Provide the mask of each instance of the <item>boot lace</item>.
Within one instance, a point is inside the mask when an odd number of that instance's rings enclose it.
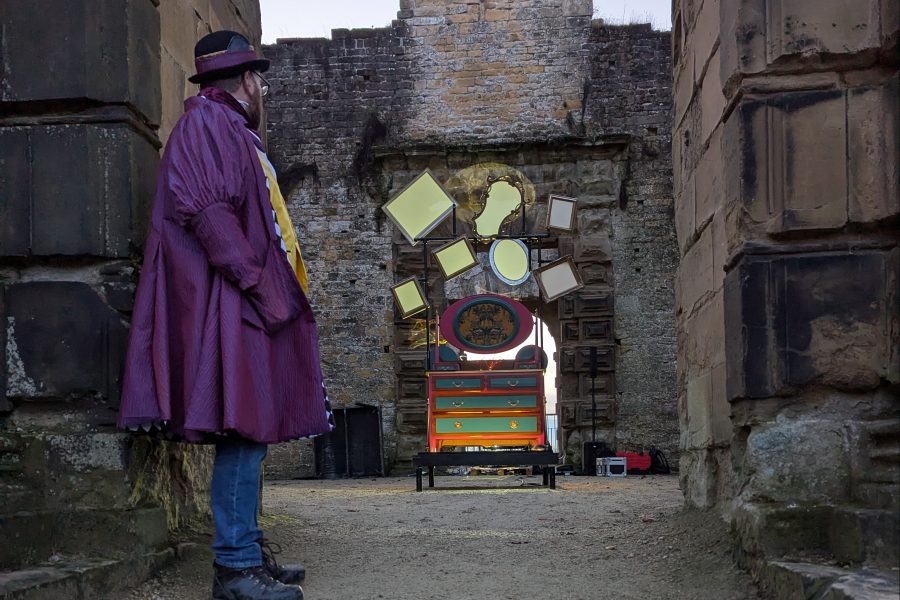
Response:
[[[280,567],[279,566],[275,556],[282,553],[282,548],[280,545],[265,538],[261,538],[259,541],[259,545],[261,549],[263,562],[266,569],[270,573],[277,573]]]

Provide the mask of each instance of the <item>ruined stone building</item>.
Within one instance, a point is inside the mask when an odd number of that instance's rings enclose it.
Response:
[[[644,26],[608,26],[593,20],[590,0],[494,2],[403,0],[393,25],[382,29],[333,31],[332,39],[285,39],[264,50],[272,63],[267,111],[269,147],[303,240],[331,397],[340,405],[361,402],[382,407],[386,460],[400,469],[409,468],[411,455],[425,449],[425,350],[415,345],[417,324],[396,315],[389,287],[407,276],[423,274],[423,253],[392,230],[380,207],[424,168],[430,168],[460,201],[484,189],[486,180],[468,188],[459,181],[486,164],[508,165],[530,182],[536,202],[527,212],[531,230],[543,230],[544,206],[550,193],[578,197],[578,234],[547,240],[544,256],[573,255],[587,287],[544,307],[535,285],[514,289],[485,274],[480,287],[515,296],[540,312],[557,344],[559,427],[565,460],[581,466],[581,443],[591,435],[591,408],[587,358],[591,345],[599,349],[597,438],[622,448],[677,450],[673,281],[676,264],[670,158],[671,96],[670,35]],[[438,313],[450,302],[475,292],[476,284],[444,283],[438,274],[429,278],[431,297]],[[268,462],[281,474],[302,475],[311,473],[310,453],[287,448]]]
[[[681,256],[677,288],[682,487],[689,505],[718,508],[733,523],[739,559],[785,597],[801,597],[844,573],[800,564],[765,565],[781,557],[829,558],[843,565],[892,567],[898,565],[900,490],[900,314],[898,241],[900,140],[897,48],[900,8],[896,2],[767,2],[763,0],[684,0],[674,2],[673,41],[675,99],[673,145],[678,243]]]

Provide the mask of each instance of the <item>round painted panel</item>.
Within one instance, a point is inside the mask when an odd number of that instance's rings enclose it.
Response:
[[[471,352],[485,354],[500,352],[516,347],[526,340],[533,330],[532,316],[526,307],[515,300],[494,294],[483,294],[462,299],[449,306],[440,318],[440,330],[445,339],[455,347]]]

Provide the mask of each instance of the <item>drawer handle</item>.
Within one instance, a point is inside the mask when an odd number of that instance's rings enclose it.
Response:
[[[507,400],[507,403],[511,406],[519,406],[520,402],[519,400]]]
[[[517,421],[513,420],[511,421],[510,421],[509,425],[511,429],[517,429],[519,424],[518,423]]]
[[[509,379],[508,381],[507,379],[507,385],[510,387],[517,387],[520,381],[516,380]]]
[[[464,405],[464,401],[462,400],[458,400],[460,401],[453,401],[451,402],[453,406],[457,407],[461,407]]]
[[[461,429],[462,427],[462,422],[458,421],[454,422],[454,427],[457,429]]]
[[[461,380],[451,380],[452,385],[457,388],[461,388],[463,385],[463,381]]]

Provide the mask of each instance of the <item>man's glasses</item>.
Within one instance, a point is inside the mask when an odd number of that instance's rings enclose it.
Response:
[[[253,74],[257,76],[260,80],[261,94],[263,97],[267,95],[269,91],[270,85],[268,81],[258,72],[252,71]]]

